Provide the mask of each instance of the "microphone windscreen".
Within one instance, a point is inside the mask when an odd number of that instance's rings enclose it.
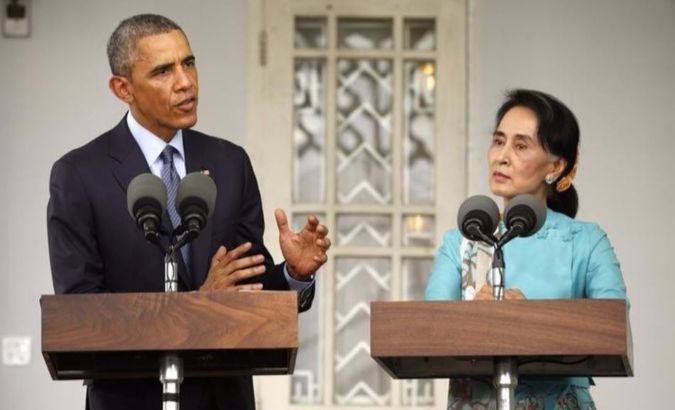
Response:
[[[200,172],[192,172],[182,178],[176,194],[176,209],[182,217],[182,210],[187,206],[195,205],[201,207],[205,207],[202,210],[209,218],[213,212],[215,204],[217,192],[217,188],[212,178]]]
[[[546,219],[546,208],[543,203],[530,194],[520,194],[511,199],[504,212],[505,219],[505,223],[509,229],[516,220],[524,222],[525,231],[518,236],[526,237],[534,234],[542,227]]]
[[[457,221],[458,227],[463,236],[469,239],[476,240],[481,239],[472,234],[465,229],[471,224],[477,224],[483,234],[491,235],[495,230],[500,219],[498,205],[490,198],[483,195],[477,195],[469,198],[464,201],[458,210]]]
[[[136,219],[136,211],[139,206],[151,205],[157,209],[160,216],[166,210],[167,194],[165,185],[160,178],[150,173],[146,173],[138,175],[131,180],[127,190],[127,205],[128,211],[132,218]]]

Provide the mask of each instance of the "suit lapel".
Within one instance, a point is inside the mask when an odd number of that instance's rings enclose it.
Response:
[[[134,139],[130,132],[126,122],[126,117],[112,130],[111,134],[109,155],[120,163],[113,171],[113,174],[120,185],[121,189],[126,193],[130,181],[136,176],[143,173],[149,173],[150,169],[140,148]]]
[[[120,163],[113,171],[113,175],[118,182],[122,190],[126,193],[131,180],[139,174],[150,173],[150,169],[142,152],[131,133],[128,127],[125,116],[115,128],[111,132],[109,155]],[[192,289],[191,282],[189,275],[185,270],[185,266],[179,252],[179,277],[183,283],[183,289]],[[169,232],[173,229],[167,213],[165,211],[162,221],[163,226]]]
[[[196,239],[191,243],[191,270],[195,288],[199,288],[205,279],[211,259],[211,239],[213,227],[213,217],[211,217],[202,231]],[[187,173],[196,172],[209,172],[214,169],[212,164],[207,157],[206,148],[199,137],[189,130],[183,130],[183,142],[185,153],[186,169]]]

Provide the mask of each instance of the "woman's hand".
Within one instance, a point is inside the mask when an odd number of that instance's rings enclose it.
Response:
[[[522,300],[526,299],[523,293],[519,289],[515,288],[509,288],[505,289],[504,296],[504,300]],[[486,284],[481,287],[479,291],[475,295],[474,300],[493,300],[492,291],[492,287]]]

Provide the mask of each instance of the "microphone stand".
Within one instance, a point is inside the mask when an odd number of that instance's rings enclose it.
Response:
[[[511,357],[495,357],[494,381],[493,379],[497,394],[497,410],[513,410],[515,407],[515,389],[518,383],[517,372],[517,364],[515,359]],[[494,300],[503,300],[504,296],[504,261],[501,243],[497,242],[494,246],[494,250],[491,273],[492,277],[492,292]]]
[[[180,410],[180,386],[184,377],[183,359],[176,353],[164,353],[160,359],[160,364],[159,379],[163,386],[162,400],[163,402],[163,410]],[[199,232],[191,229],[187,230],[181,230],[180,226],[171,236],[169,246],[165,247],[158,241],[152,241],[162,248],[165,253],[164,263],[165,265],[165,292],[178,292],[178,261],[177,256],[181,247],[197,236]],[[180,233],[177,237],[175,236],[178,231]]]
[[[166,214],[167,188],[160,178],[151,174],[142,174],[136,177],[130,182],[127,194],[127,204],[129,213],[143,233],[146,240],[156,245],[164,254],[164,266],[165,292],[178,292],[178,257],[181,247],[198,236],[206,221],[215,203],[217,189],[215,183],[209,177],[192,172],[183,179],[177,193],[179,200],[176,204],[182,223],[171,232],[162,225],[162,214]],[[165,352],[160,359],[159,379],[163,386],[162,402],[164,410],[180,410],[180,386],[184,377],[183,359],[175,352]],[[161,238],[168,237],[166,244]],[[185,195],[181,196],[181,188]],[[176,202],[175,196],[171,202]]]
[[[163,388],[162,396],[163,406],[163,410],[179,410],[180,406],[180,385],[183,380],[183,362],[181,357],[175,353],[164,353],[160,359],[160,365],[159,378]],[[170,244],[166,250],[164,261],[165,263],[165,292],[178,292],[178,265],[177,256],[178,248],[174,244]]]
[[[504,293],[504,267],[503,252],[501,248],[502,247],[495,243],[494,249],[491,272],[492,288],[492,295],[495,300],[502,300]]]
[[[481,227],[485,225],[481,219],[464,221],[465,217],[463,216],[459,225],[466,229],[467,237],[473,240],[481,240],[493,246],[494,250],[491,272],[492,286],[492,295],[494,300],[504,300],[504,260],[502,248],[508,241],[519,236],[529,236],[541,228],[546,216],[545,208],[531,194],[517,196],[507,207],[505,211],[507,230],[498,240],[492,235],[483,234]],[[497,391],[497,410],[513,410],[515,406],[515,389],[518,383],[517,370],[517,360],[513,357],[494,357],[494,385]]]

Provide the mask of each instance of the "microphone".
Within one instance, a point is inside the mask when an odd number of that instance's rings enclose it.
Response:
[[[481,240],[491,245],[495,244],[496,240],[493,235],[499,221],[499,210],[495,202],[489,197],[482,195],[477,195],[469,198],[464,201],[458,210],[457,221],[461,234],[469,240]]]
[[[193,172],[182,178],[176,194],[176,209],[182,220],[184,229],[192,238],[196,237],[206,224],[208,218],[212,214],[216,199],[217,189],[213,180],[208,176],[199,172]]]
[[[150,173],[147,173],[139,175],[132,179],[127,190],[127,206],[129,214],[143,232],[146,239],[153,242],[157,242],[158,238],[158,233],[161,228],[161,219],[166,207],[167,197],[166,187],[160,178]]]
[[[522,194],[514,197],[509,203],[504,212],[504,221],[508,231],[499,239],[498,246],[499,248],[515,237],[527,237],[532,235],[538,231],[543,225],[546,219],[546,209],[544,205],[531,194]]]

